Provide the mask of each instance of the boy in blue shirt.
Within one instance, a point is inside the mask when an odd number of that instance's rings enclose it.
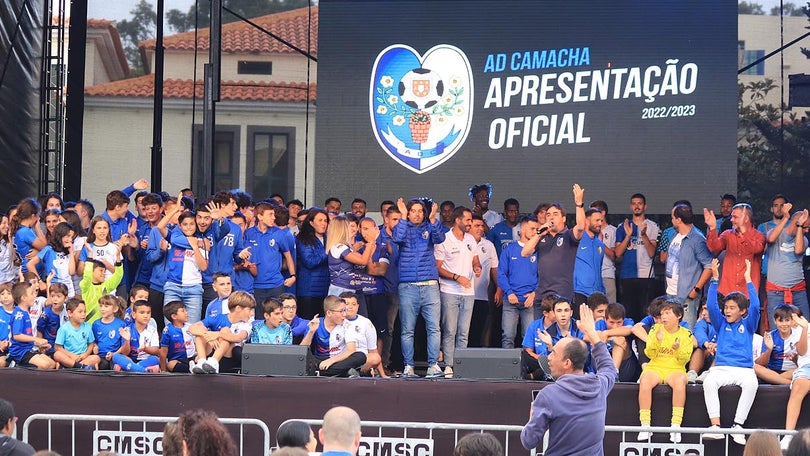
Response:
[[[57,333],[54,360],[64,367],[92,370],[97,370],[100,360],[99,356],[93,353],[95,346],[95,338],[90,325],[86,323],[86,308],[84,302],[79,298],[68,299],[66,306],[69,318],[68,323],[60,327]]]
[[[191,326],[188,322],[188,313],[184,304],[180,301],[171,301],[164,306],[164,317],[171,323],[165,327],[161,335],[159,352],[161,371],[168,372],[189,373],[192,360],[196,357],[195,337],[189,331]]]
[[[53,356],[57,332],[62,325],[67,322],[67,314],[64,310],[68,292],[67,288],[64,284],[58,283],[48,285],[48,297],[46,301],[46,305],[40,317],[37,321],[37,331],[38,335],[46,339],[52,348],[45,352],[50,356]]]
[[[281,302],[275,298],[268,298],[263,304],[264,316],[264,320],[254,322],[253,329],[250,342],[258,344],[291,345],[293,341],[292,329],[289,324],[283,321],[283,311]]]
[[[12,287],[12,296],[17,305],[12,314],[11,321],[11,343],[9,349],[9,355],[20,366],[32,365],[41,369],[53,369],[56,365],[51,358],[43,353],[52,347],[46,339],[34,336],[29,311],[36,298],[37,289],[26,282],[19,282]]]
[[[732,385],[740,386],[742,390],[737,406],[732,430],[741,430],[746,420],[758,389],[758,382],[753,367],[753,337],[758,328],[759,318],[759,301],[756,290],[751,278],[751,262],[746,260],[745,278],[749,299],[740,291],[731,292],[723,299],[721,312],[717,298],[717,292],[719,277],[719,261],[715,258],[712,262],[712,280],[708,290],[707,306],[712,324],[717,332],[717,351],[714,365],[710,370],[703,383],[704,398],[711,423],[710,430],[720,430],[720,405],[718,391],[721,386]],[[700,435],[703,440],[719,440],[724,438],[723,434],[712,432]],[[735,434],[730,435],[737,444],[744,445],[746,440],[744,434]],[[749,307],[755,310],[749,313]]]
[[[708,369],[713,365],[716,351],[716,333],[709,319],[709,315],[706,306],[706,299],[704,296],[701,300],[700,307],[698,313],[698,319],[695,324],[693,334],[696,339],[697,345],[690,360],[687,376],[690,383],[702,383],[708,373]]]
[[[503,250],[499,259],[498,277],[497,281],[505,297],[502,309],[502,332],[502,348],[514,348],[514,342],[519,318],[521,322],[521,338],[525,336],[531,323],[535,318],[535,311],[533,307],[538,280],[537,256],[536,252],[526,258],[521,255],[522,248],[535,233],[539,227],[536,217],[526,216],[521,221],[521,240],[506,245]]]
[[[776,328],[764,334],[762,353],[759,358],[755,360],[754,370],[758,378],[766,383],[773,384],[790,385],[796,365],[796,359],[798,355],[796,348],[801,336],[801,328],[797,327],[793,321],[793,314],[800,311],[795,307],[783,304],[779,304],[774,311],[774,320]]]
[[[217,315],[229,313],[228,304],[228,298],[233,290],[231,277],[225,273],[217,272],[213,274],[211,286],[218,297],[210,301],[205,310],[204,316],[216,317]]]
[[[11,334],[10,329],[12,318],[12,314],[15,308],[11,291],[12,289],[12,282],[0,284],[0,367],[7,367],[11,361],[8,352],[10,344]]]
[[[189,332],[195,337],[196,351],[196,359],[190,363],[191,372],[195,374],[209,374],[218,373],[220,369],[220,362],[227,358],[229,365],[228,369],[239,366],[241,355],[241,345],[249,338],[251,329],[250,322],[256,303],[254,297],[247,293],[238,291],[231,294],[228,301],[229,314],[220,314],[215,317],[208,316],[199,322],[195,323],[189,328]]]

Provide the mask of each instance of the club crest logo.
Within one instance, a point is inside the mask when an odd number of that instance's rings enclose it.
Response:
[[[416,173],[421,174],[437,167],[452,157],[463,145],[471,126],[473,110],[473,82],[470,64],[465,54],[459,48],[444,44],[435,46],[421,56],[411,47],[397,43],[385,49],[375,59],[370,82],[370,118],[376,139],[384,151],[402,166]]]

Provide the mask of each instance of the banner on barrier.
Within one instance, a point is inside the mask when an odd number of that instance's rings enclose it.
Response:
[[[93,453],[96,454],[102,451],[114,452],[120,456],[161,456],[163,453],[162,443],[163,437],[163,432],[133,432],[123,431],[97,430],[93,432]]]
[[[664,444],[640,442],[624,442],[620,444],[619,456],[704,456],[704,446],[701,444]]]
[[[397,438],[369,437],[362,437],[358,451],[358,456],[433,456],[433,439]]]

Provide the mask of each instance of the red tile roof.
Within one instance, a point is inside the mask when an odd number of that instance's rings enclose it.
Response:
[[[305,50],[309,49],[310,54],[317,55],[318,30],[318,7],[312,7],[311,24],[309,17],[309,8],[302,8],[249,19],[254,23],[301,49]],[[296,52],[288,46],[260,31],[242,20],[222,25],[222,51],[228,53],[291,53]],[[164,49],[185,50],[194,50],[194,31],[164,37]],[[201,28],[198,32],[198,50],[208,50],[210,42],[210,28]],[[139,48],[153,50],[155,47],[155,39],[139,42]],[[310,42],[307,41],[307,30],[310,30],[309,34]]]
[[[128,75],[130,70],[123,48],[121,38],[116,26],[112,21],[104,19],[97,19],[89,18],[87,21],[87,29],[97,29],[108,30],[118,59],[118,63],[122,68],[125,75]],[[59,17],[55,16],[53,19],[53,25],[59,25]],[[70,21],[70,17],[65,17],[65,26],[69,25]]]
[[[223,81],[221,88],[221,100],[289,102],[305,102],[307,93],[305,83],[265,82]],[[139,77],[86,87],[85,92],[86,96],[152,98],[154,91],[154,75],[150,74]],[[193,80],[167,79],[164,82],[164,97],[168,99],[192,99]],[[196,87],[196,98],[203,99],[203,81],[198,81]],[[316,84],[311,84],[309,102],[314,102],[316,98]]]

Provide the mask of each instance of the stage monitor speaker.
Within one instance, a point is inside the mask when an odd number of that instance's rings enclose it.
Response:
[[[455,349],[454,370],[454,378],[479,379],[521,379],[521,349],[478,348]]]
[[[303,376],[307,376],[307,358],[308,346],[292,345],[250,344],[245,344],[242,353],[242,373],[250,375]]]

